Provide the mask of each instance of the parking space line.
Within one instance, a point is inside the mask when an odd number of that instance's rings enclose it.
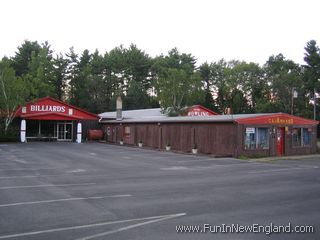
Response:
[[[17,168],[9,169],[11,168],[7,169],[2,169],[4,168],[0,169],[0,171],[37,171],[46,170],[61,169],[59,168]]]
[[[75,239],[78,240],[87,240],[105,236],[115,233],[121,232],[135,228],[149,224],[167,220],[174,218],[180,217],[186,215],[186,213],[180,213],[178,214],[174,214],[163,217],[160,217],[156,219],[147,221],[145,222],[135,224],[124,227],[118,229],[112,230],[97,234],[81,238]]]
[[[26,205],[30,205],[48,203],[63,202],[70,201],[89,200],[95,200],[109,198],[120,198],[125,197],[129,197],[133,196],[129,194],[124,194],[122,195],[117,195],[99,196],[93,197],[79,198],[75,198],[57,199],[48,200],[38,201],[24,202],[20,202],[4,204],[0,204],[0,208],[5,207],[9,207]]]
[[[176,214],[164,215],[148,217],[143,218],[139,218],[123,220],[104,222],[103,222],[92,224],[83,225],[68,227],[49,229],[38,231],[29,232],[14,234],[8,235],[4,235],[0,236],[0,239],[4,239],[22,237],[37,235],[41,234],[58,232],[70,230],[84,229],[115,224],[122,223],[127,223],[137,221],[146,221],[155,219],[159,221],[160,219],[163,220],[183,216],[187,214],[185,213],[178,213]],[[133,228],[133,225],[130,227]]]
[[[4,187],[0,187],[0,190],[15,189],[33,188],[50,187],[61,187],[78,186],[83,186],[94,185],[97,183],[84,183],[80,184],[55,184],[57,185],[51,184],[37,185],[21,186],[16,186]]]
[[[72,175],[72,173],[63,173],[65,174],[61,174],[45,175],[39,175],[41,174],[34,175],[30,175],[16,176],[12,176],[0,177],[0,179],[9,179],[24,178],[31,178],[46,177],[52,177],[66,175]]]
[[[9,162],[11,161],[24,164],[27,164],[27,161],[19,159],[11,159]]]

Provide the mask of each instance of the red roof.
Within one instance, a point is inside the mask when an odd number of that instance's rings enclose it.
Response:
[[[97,120],[98,116],[95,114],[91,113],[79,108],[69,104],[53,98],[49,97],[46,97],[30,102],[29,102],[24,106],[19,107],[15,116],[27,119],[42,120]]]
[[[209,109],[208,109],[201,105],[194,105],[188,108],[187,116],[208,116],[219,115],[219,114]]]
[[[235,121],[241,124],[264,124],[283,125],[317,125],[319,121],[316,121],[299,117],[291,115],[284,113],[278,113],[274,114],[260,116],[236,119]]]

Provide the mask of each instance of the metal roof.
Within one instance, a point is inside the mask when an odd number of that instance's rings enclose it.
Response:
[[[165,116],[165,115],[161,113],[161,108],[150,108],[152,109],[148,109],[130,110],[122,111],[122,117],[125,119],[129,118],[130,119],[138,119],[143,118],[158,117]],[[116,117],[116,112],[103,112],[105,113],[100,113],[98,116],[104,119],[115,119]]]
[[[247,114],[237,114],[225,115],[203,116],[187,116],[169,117],[161,113],[161,108],[156,108],[152,109],[147,109],[122,111],[123,120],[116,120],[116,112],[107,112],[99,114],[99,117],[101,117],[100,123],[117,123],[121,122],[126,123],[137,123],[158,122],[233,122],[238,119],[257,117],[261,116],[265,116],[275,114],[273,113]]]

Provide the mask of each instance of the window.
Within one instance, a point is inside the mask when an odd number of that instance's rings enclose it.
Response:
[[[311,135],[312,129],[307,128],[303,128],[303,146],[311,146]]]
[[[302,146],[311,146],[311,135],[312,129],[310,128],[293,128],[292,133],[292,142],[293,146],[297,146],[295,147]]]
[[[269,129],[267,128],[246,128],[245,137],[245,149],[249,150],[260,149],[269,149]]]
[[[301,128],[293,128],[292,133],[292,142],[293,146],[301,146]]]
[[[257,128],[258,132],[257,139],[257,148],[262,149],[269,149],[269,139],[268,128]]]

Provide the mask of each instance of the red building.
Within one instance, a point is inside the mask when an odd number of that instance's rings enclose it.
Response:
[[[26,105],[19,108],[16,114],[21,120],[21,141],[24,142],[30,140],[74,141],[80,141],[84,136],[82,132],[86,133],[89,128],[98,128],[97,122],[98,118],[97,115],[90,113],[84,110],[66,103],[50,97],[46,97],[30,102],[26,103]]]

